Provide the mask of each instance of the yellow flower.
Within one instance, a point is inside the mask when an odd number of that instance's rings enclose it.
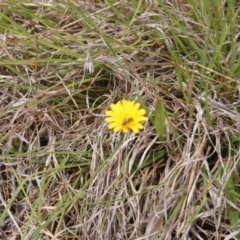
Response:
[[[144,121],[146,121],[148,118],[145,116],[146,112],[144,109],[140,108],[140,103],[136,103],[133,101],[129,101],[124,99],[119,101],[115,104],[111,104],[110,107],[111,110],[106,111],[106,116],[105,121],[109,124],[108,127],[109,129],[113,129],[114,133],[122,130],[125,134],[128,130],[132,130],[135,134],[139,132],[139,130],[143,129],[143,125],[139,122]]]

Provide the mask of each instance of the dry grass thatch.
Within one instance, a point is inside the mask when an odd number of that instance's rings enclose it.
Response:
[[[1,1],[0,46],[0,196],[0,239],[49,239],[53,240],[88,239],[126,239],[130,240],[151,239],[240,239],[239,200],[240,123],[239,102],[239,56],[240,6],[227,1],[214,11],[214,1],[199,3],[188,1],[120,1],[112,4],[108,1],[9,1]],[[123,98],[133,99],[144,103],[151,117],[139,135],[115,133],[108,130],[104,121],[104,113],[111,103]],[[153,119],[155,108],[159,100],[163,100],[166,111],[166,135],[164,141],[160,141],[156,133]]]

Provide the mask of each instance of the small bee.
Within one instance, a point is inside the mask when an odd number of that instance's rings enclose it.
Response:
[[[128,124],[129,123],[133,121],[133,118],[128,118],[124,119],[121,123],[123,126]]]

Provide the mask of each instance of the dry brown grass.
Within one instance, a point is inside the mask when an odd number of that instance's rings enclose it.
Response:
[[[239,163],[240,118],[239,109],[239,42],[233,42],[240,36],[232,30],[227,34],[228,54],[214,52],[217,46],[210,36],[205,60],[198,55],[198,47],[204,51],[205,43],[205,15],[200,19],[194,19],[193,3],[185,1],[165,3],[168,11],[155,1],[132,2],[122,1],[112,5],[97,1],[50,1],[46,3],[38,1],[27,2],[1,1],[0,74],[0,238],[5,240],[20,239],[50,239],[54,240],[87,239],[126,239],[130,240],[151,239],[239,239]],[[130,133],[124,136],[110,132],[104,122],[104,112],[110,104],[124,97],[143,101],[149,110],[150,119],[141,133],[137,135]],[[166,141],[159,141],[151,120],[157,103],[160,99],[164,100],[167,115],[166,128],[167,132]],[[231,26],[239,31],[239,16]],[[174,20],[173,15],[179,20],[180,26]],[[236,3],[234,11],[240,11]],[[236,220],[234,227],[232,218]],[[213,58],[217,59],[213,65]]]

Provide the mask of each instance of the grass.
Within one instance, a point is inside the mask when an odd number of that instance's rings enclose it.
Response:
[[[0,153],[0,239],[41,239],[45,240],[80,239],[240,239],[239,192],[240,130],[239,97],[240,47],[239,42],[240,20],[240,6],[238,1],[185,1],[91,1],[17,1],[1,1],[0,24]],[[104,114],[109,105],[123,98],[139,101],[148,112],[149,120],[140,134],[129,133],[125,135],[108,131],[104,118]]]

